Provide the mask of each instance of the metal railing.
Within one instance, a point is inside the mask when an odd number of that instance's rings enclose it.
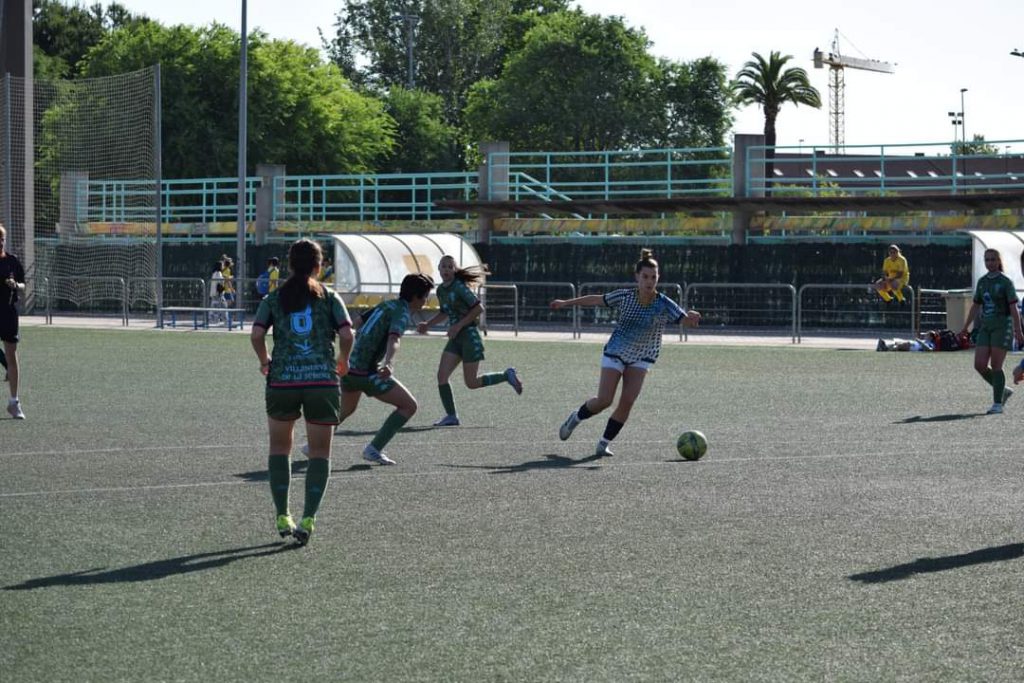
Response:
[[[480,323],[486,334],[490,320],[493,315],[491,311],[509,309],[512,313],[512,327],[515,337],[519,332],[519,307],[518,288],[516,284],[486,283],[480,285],[479,289],[481,302],[484,307]],[[503,302],[495,303],[489,295],[489,291],[504,291],[511,292],[512,300],[511,305]]]
[[[487,159],[487,179],[492,198],[602,199],[611,200],[629,198],[698,196],[731,194],[733,185],[731,174],[731,150],[727,147],[704,148],[644,149],[579,152],[491,152]]]
[[[45,316],[46,324],[53,324],[53,304],[55,300],[71,303],[80,313],[82,307],[104,302],[117,304],[116,308],[103,308],[93,313],[116,313],[120,318],[123,326],[129,325],[128,305],[128,292],[125,280],[120,277],[49,276],[42,278],[43,292],[36,294],[45,298]]]
[[[439,208],[434,203],[448,199],[470,200],[478,191],[478,173],[454,172],[450,173],[302,176],[279,176],[274,178],[274,221],[390,220],[426,220],[466,215]]]
[[[797,289],[792,285],[775,283],[692,283],[687,286],[683,298],[684,306],[688,311],[691,307],[701,313],[701,327],[696,329],[722,331],[717,326],[745,331],[778,328],[789,331],[793,343],[797,343],[798,323]],[[690,333],[689,328],[683,328],[682,332],[688,342]],[[711,295],[702,298],[702,290],[711,291]],[[751,294],[761,294],[761,299],[753,299]]]
[[[806,155],[802,146],[749,146],[743,161],[747,196],[762,196],[769,188],[773,196],[826,196],[978,193],[1024,189],[1024,154],[1009,154],[1009,146],[1022,144],[1021,140],[985,142],[995,152],[964,154],[949,142],[878,145],[847,145],[835,153],[813,148]],[[763,173],[768,150],[774,150],[772,178],[766,178]]]
[[[201,223],[232,222],[237,220],[238,198],[238,178],[200,178],[189,179],[163,180],[161,218],[163,223]],[[76,186],[77,215],[87,222],[131,223],[136,222],[154,222],[155,184],[153,180],[80,180]],[[246,181],[246,218],[250,221],[255,219],[255,191],[262,183],[262,177],[248,177]]]
[[[797,297],[797,317],[796,340],[801,341],[810,320],[818,322],[818,327],[810,329],[828,329],[834,333],[838,330],[859,331],[869,330],[880,331],[905,330],[912,335],[916,333],[916,297],[912,287],[903,288],[907,303],[894,305],[884,304],[872,286],[863,284],[806,284],[799,289]],[[810,292],[821,292],[829,294],[808,305],[805,295]]]

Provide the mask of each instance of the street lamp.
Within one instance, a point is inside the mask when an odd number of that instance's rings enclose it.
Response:
[[[964,94],[969,89],[965,88],[960,89],[961,106],[960,115],[962,130],[962,134],[965,150],[966,148],[966,142],[967,134],[966,129],[964,111],[965,113],[964,100]]]
[[[957,126],[962,126],[963,122],[963,113],[950,111],[947,115],[950,117],[952,125],[954,126],[954,138],[953,136],[954,150],[959,137]]]

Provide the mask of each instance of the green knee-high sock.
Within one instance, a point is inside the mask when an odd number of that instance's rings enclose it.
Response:
[[[496,372],[494,373],[487,373],[480,376],[481,382],[483,387],[491,386],[506,382],[507,378],[505,372]]]
[[[303,517],[315,517],[320,504],[328,485],[330,474],[330,462],[328,458],[310,458],[306,474],[305,487],[305,499]]]
[[[277,515],[289,514],[290,463],[288,455],[276,455],[270,454],[268,458],[269,483]]]
[[[991,385],[993,384],[993,371],[989,368],[985,368],[985,369],[979,373],[985,382]]]
[[[383,449],[399,430],[410,418],[401,414],[396,410],[388,417],[373,439],[371,445],[379,451]]]
[[[1005,375],[1004,370],[992,370],[992,385],[993,389],[994,403],[1002,403],[1005,386]]]
[[[439,392],[442,404],[447,416],[455,416],[457,415],[455,402],[453,392],[450,383],[439,384]]]

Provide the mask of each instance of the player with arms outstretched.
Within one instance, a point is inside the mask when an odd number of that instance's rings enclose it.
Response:
[[[316,514],[328,484],[330,471],[329,462],[334,427],[340,422],[339,368],[344,369],[353,341],[351,319],[342,300],[317,280],[322,260],[321,247],[313,241],[302,239],[291,245],[288,258],[291,274],[281,287],[267,295],[260,303],[252,327],[250,340],[266,379],[265,399],[270,443],[268,466],[270,486],[277,515],[277,530],[282,537],[292,535],[298,544],[305,545],[313,532]],[[305,503],[302,518],[296,526],[289,511],[290,463],[294,424],[300,416],[305,417],[309,462],[305,482]],[[267,352],[266,334],[273,328],[273,359]],[[339,351],[335,357],[334,339],[339,338]]]
[[[417,331],[421,334],[426,334],[430,327],[440,322],[447,317],[449,322],[448,339],[439,364],[437,376],[441,401],[446,413],[434,426],[456,426],[460,424],[449,378],[459,364],[463,364],[463,376],[466,387],[471,390],[506,383],[510,384],[518,394],[522,394],[522,383],[515,368],[510,367],[502,372],[478,374],[480,362],[484,359],[484,345],[478,326],[478,320],[484,309],[483,304],[468,286],[484,279],[483,269],[464,269],[457,266],[454,257],[445,254],[437,266],[443,282],[436,288],[440,311],[430,319],[417,325]]]
[[[553,300],[550,305],[555,309],[571,306],[607,306],[617,310],[617,324],[603,352],[598,392],[570,414],[559,430],[560,439],[567,440],[579,423],[601,412],[613,402],[620,380],[622,389],[617,406],[608,420],[602,437],[597,444],[596,455],[611,456],[610,443],[622,429],[641,390],[648,370],[655,362],[660,352],[662,336],[666,323],[682,323],[688,326],[697,326],[701,315],[694,310],[686,311],[673,300],[657,291],[659,276],[659,266],[650,249],[643,249],[634,270],[637,287],[617,290],[604,294],[587,295],[567,300]]]

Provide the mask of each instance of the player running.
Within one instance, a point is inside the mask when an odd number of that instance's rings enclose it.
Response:
[[[299,545],[305,545],[313,532],[316,514],[327,487],[330,473],[329,461],[334,426],[339,423],[340,397],[338,386],[338,368],[345,365],[353,340],[349,315],[342,300],[317,280],[322,261],[321,247],[313,241],[301,239],[291,245],[288,258],[291,275],[281,287],[267,295],[259,304],[250,335],[251,343],[260,363],[260,370],[267,378],[265,398],[270,444],[268,460],[269,481],[277,516],[277,530],[282,537],[293,536]],[[305,480],[305,503],[302,518],[296,526],[289,511],[290,463],[294,423],[301,416],[305,417],[308,442],[309,464]],[[268,355],[266,337],[268,328],[273,328],[273,359]],[[335,359],[334,341],[336,334],[339,339],[339,353]]]
[[[553,300],[550,305],[554,310],[569,306],[607,306],[617,310],[617,324],[603,351],[598,395],[590,398],[570,414],[558,431],[560,439],[567,440],[579,423],[599,413],[612,404],[621,378],[622,388],[618,404],[607,422],[603,435],[597,444],[596,455],[611,456],[610,444],[622,429],[641,390],[648,370],[655,362],[660,352],[663,331],[667,322],[696,326],[700,320],[700,314],[693,310],[685,311],[673,300],[657,291],[660,270],[651,250],[642,249],[640,259],[635,266],[636,288],[620,289],[604,294],[587,295],[567,300]]]
[[[341,373],[341,423],[355,411],[363,394],[394,406],[395,410],[387,418],[370,443],[364,448],[362,456],[367,461],[381,465],[395,465],[393,461],[382,450],[417,410],[417,401],[394,375],[394,359],[400,344],[400,340],[411,321],[411,314],[422,308],[434,286],[431,277],[420,274],[409,274],[402,280],[398,299],[384,301],[360,317],[357,322],[358,332],[346,373]]]
[[[0,225],[0,339],[3,343],[3,349],[0,353],[0,361],[6,372],[6,379],[9,383],[10,395],[7,407],[8,414],[15,419],[24,421],[25,417],[19,398],[20,367],[18,354],[19,332],[19,317],[16,305],[20,294],[26,290],[26,277],[20,261],[12,254],[5,250],[7,234],[5,226]]]
[[[448,337],[438,368],[437,377],[441,401],[446,413],[434,426],[458,426],[460,422],[457,413],[454,396],[449,380],[458,365],[462,362],[464,382],[467,388],[472,390],[508,382],[518,394],[522,394],[522,383],[515,368],[509,367],[504,371],[478,375],[479,366],[484,357],[484,345],[478,326],[478,319],[484,310],[482,303],[469,286],[482,280],[485,274],[480,268],[467,269],[459,268],[451,255],[444,255],[439,262],[438,270],[443,282],[436,289],[441,310],[430,319],[417,325],[417,331],[421,334],[426,334],[430,327],[440,322],[447,316],[449,322]]]
[[[992,388],[994,402],[986,414],[1001,414],[1005,403],[1013,393],[1012,389],[1007,388],[1003,368],[1004,360],[1015,338],[1019,346],[1024,343],[1020,314],[1017,305],[1018,300],[1013,282],[1003,274],[1003,266],[1000,253],[994,249],[987,249],[984,253],[984,262],[988,272],[978,280],[973,299],[962,332],[966,333],[973,322],[976,334],[975,345],[974,368]],[[975,321],[980,308],[981,318]]]

